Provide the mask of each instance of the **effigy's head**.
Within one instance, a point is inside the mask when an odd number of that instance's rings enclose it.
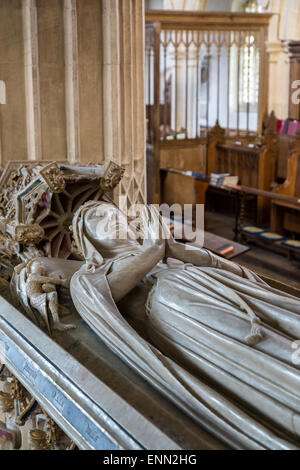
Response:
[[[138,249],[139,245],[136,234],[128,222],[127,216],[123,213],[112,203],[102,201],[98,202],[89,201],[80,208],[76,213],[73,219],[73,235],[78,248],[86,260],[99,259],[99,254],[104,258],[110,258],[120,253]]]
[[[28,273],[43,276],[46,274],[46,271],[43,265],[37,260],[32,260],[34,261],[30,261],[27,265],[27,269]]]

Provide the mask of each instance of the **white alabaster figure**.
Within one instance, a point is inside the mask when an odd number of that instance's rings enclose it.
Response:
[[[70,285],[72,299],[79,314],[109,347],[149,382],[167,396],[203,426],[235,448],[245,449],[298,449],[300,445],[300,382],[299,367],[293,363],[294,341],[300,338],[300,303],[298,299],[268,286],[257,275],[245,268],[214,255],[205,249],[187,250],[183,244],[175,242],[172,238],[157,237],[157,226],[164,234],[168,230],[153,208],[145,208],[140,218],[140,232],[149,236],[141,244],[134,236],[123,239],[110,237],[111,233],[126,230],[121,218],[116,218],[117,208],[112,204],[105,202],[88,202],[77,211],[73,220],[73,233],[76,243],[86,262],[72,277]]]
[[[66,324],[61,321],[61,317],[69,316],[70,312],[68,308],[60,303],[57,290],[58,286],[69,289],[71,275],[83,264],[77,261],[69,261],[58,259],[54,259],[37,257],[16,267],[11,284],[12,298],[18,300],[30,318],[43,327],[51,334],[54,330],[59,331],[66,331],[76,327],[71,324]]]

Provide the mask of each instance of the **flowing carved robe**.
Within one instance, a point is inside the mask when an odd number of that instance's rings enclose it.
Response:
[[[85,206],[73,224],[74,232],[78,234],[77,241],[88,262],[71,279],[71,295],[76,308],[82,317],[110,348],[154,386],[167,396],[208,430],[234,448],[243,449],[298,449],[300,445],[300,379],[299,368],[292,362],[293,342],[300,337],[300,303],[298,299],[278,291],[253,278],[249,280],[218,267],[218,258],[210,254],[210,266],[202,267],[184,264],[169,265],[155,273],[155,284],[148,298],[146,323],[150,341],[143,339],[121,314],[113,298],[107,278],[113,264],[121,258],[136,258],[138,250],[121,251],[106,259],[98,252],[97,242],[85,231],[95,206],[90,203]]]

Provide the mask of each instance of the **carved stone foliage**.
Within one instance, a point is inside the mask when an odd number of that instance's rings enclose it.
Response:
[[[40,169],[40,174],[45,181],[48,185],[51,192],[54,193],[59,193],[63,192],[66,186],[66,184],[63,173],[60,170],[57,164],[55,163],[51,163],[45,167],[41,170]]]
[[[119,184],[123,177],[126,170],[113,162],[110,162],[110,163],[107,168],[104,175],[101,179],[100,182],[100,186],[103,190],[104,191],[111,191]]]
[[[43,239],[45,234],[44,231],[43,227],[40,226],[36,224],[32,224],[34,225],[18,225],[15,227],[14,238],[17,242],[23,245],[37,244],[41,242]]]
[[[0,394],[0,450],[10,450],[17,449],[28,450],[28,448],[34,450],[73,450],[77,448],[70,438],[63,432],[53,420],[38,403],[34,397],[29,393],[19,381],[4,365],[0,364],[0,374],[1,380],[4,385]]]
[[[29,437],[30,446],[32,450],[75,450],[76,446],[51,418],[51,417],[47,415],[43,408],[40,408],[39,413],[36,415],[33,429],[30,430]]]
[[[4,390],[0,392],[0,409],[2,414],[9,413],[14,420],[16,425],[23,426],[32,413],[36,407],[37,403],[34,397],[32,397],[18,380],[17,378],[6,369],[6,371],[3,375],[2,379],[5,383]]]

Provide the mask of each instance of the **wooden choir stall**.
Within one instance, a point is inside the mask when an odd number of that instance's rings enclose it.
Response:
[[[244,137],[240,136],[230,137],[225,137],[225,130],[221,128],[217,122],[215,127],[211,131],[209,135],[208,150],[208,174],[215,173],[228,173],[239,177],[239,184],[267,191],[271,190],[272,185],[276,179],[276,166],[277,156],[276,135],[269,128],[262,138],[250,136]],[[261,197],[257,197],[257,219],[258,223],[262,223],[267,220],[270,208],[269,201]]]
[[[296,234],[300,235],[300,205],[290,202],[278,200],[272,200],[271,209],[271,231],[277,233],[284,234],[286,231],[292,233],[294,237]],[[274,193],[296,198],[300,201],[300,129],[293,144],[287,164],[287,177],[284,183],[277,185],[274,189]]]

